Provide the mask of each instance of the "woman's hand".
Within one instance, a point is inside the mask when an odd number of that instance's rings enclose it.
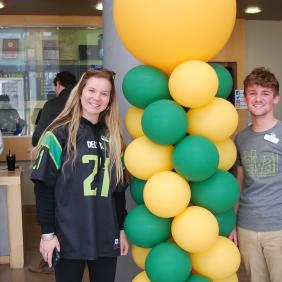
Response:
[[[40,252],[45,262],[47,262],[50,268],[52,267],[52,255],[55,248],[59,251],[60,251],[60,245],[58,239],[56,235],[54,235],[54,237],[50,240],[44,240],[41,236],[40,247]]]
[[[124,231],[125,230],[120,230],[120,255],[123,256],[127,255],[128,253],[129,247],[129,243],[127,239],[127,237]]]
[[[235,243],[236,245],[237,246],[238,246],[238,242],[239,244],[238,239],[237,233],[236,226],[232,231],[229,236],[229,239]]]

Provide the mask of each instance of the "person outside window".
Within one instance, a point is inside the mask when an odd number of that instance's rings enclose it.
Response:
[[[46,102],[43,107],[42,111],[39,112],[41,118],[37,118],[36,127],[32,137],[32,145],[35,146],[37,145],[42,133],[46,128],[59,114],[63,109],[65,105],[71,91],[76,84],[76,78],[72,73],[67,71],[63,71],[58,73],[54,78],[54,82],[56,97]]]

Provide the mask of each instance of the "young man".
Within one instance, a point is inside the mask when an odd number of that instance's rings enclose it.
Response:
[[[251,282],[282,282],[282,269],[281,265],[282,257],[282,121],[279,121],[274,115],[274,105],[278,104],[279,100],[279,83],[273,74],[264,67],[256,68],[244,79],[244,93],[247,104],[252,120],[252,124],[237,135],[235,142],[238,150],[237,173],[237,177],[241,187],[241,196],[239,204],[237,233],[233,231],[230,237],[237,243],[237,235],[240,250],[245,266],[246,270],[250,277]]]

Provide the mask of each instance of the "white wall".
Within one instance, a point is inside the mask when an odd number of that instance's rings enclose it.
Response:
[[[113,16],[113,0],[103,0],[103,4],[104,10],[103,9],[104,49],[104,66],[109,69],[114,70],[116,74],[115,84],[117,96],[119,101],[120,111],[122,124],[122,128],[125,134],[124,121],[125,115],[129,106],[129,104],[123,95],[122,90],[122,80],[128,70],[140,64],[138,60],[130,54],[121,42],[118,36],[114,25]],[[136,274],[140,272],[140,269],[136,266],[131,257],[131,255],[126,256],[118,258],[117,270],[116,275],[115,282],[130,282],[132,278],[136,276]],[[128,188],[126,197],[127,201],[127,209],[130,210],[134,205],[133,201],[130,196],[129,190]],[[125,133],[126,138],[127,142],[130,142],[130,137]]]
[[[249,73],[254,67],[264,66],[270,69],[275,75],[279,81],[280,85],[280,93],[282,96],[282,21],[247,21],[247,72]],[[282,120],[282,98],[276,108],[276,116]]]

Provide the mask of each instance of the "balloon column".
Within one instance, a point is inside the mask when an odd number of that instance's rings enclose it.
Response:
[[[235,215],[233,207],[239,196],[239,186],[236,180],[228,171],[232,166],[236,158],[236,149],[230,137],[237,127],[238,115],[233,105],[226,100],[232,90],[232,78],[228,71],[219,64],[206,63],[221,50],[229,38],[235,22],[236,0],[193,0],[189,1],[177,0],[173,1],[165,0],[114,0],[114,20],[120,38],[129,51],[145,64],[128,70],[123,80],[123,91],[126,98],[132,106],[126,114],[125,122],[128,132],[134,140],[127,147],[124,157],[126,167],[133,176],[131,187],[131,195],[138,205],[129,212],[125,221],[125,232],[133,245],[132,250],[133,261],[143,270],[132,281],[139,282],[237,281],[236,272],[240,263],[240,254],[233,242],[226,238],[235,225]],[[193,268],[196,274],[191,274]]]

